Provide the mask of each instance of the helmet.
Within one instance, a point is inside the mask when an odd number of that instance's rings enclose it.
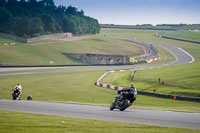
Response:
[[[131,88],[132,86],[134,88],[133,84],[131,84]]]

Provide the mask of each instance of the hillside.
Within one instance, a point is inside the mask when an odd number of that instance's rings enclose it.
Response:
[[[46,40],[33,43],[29,44],[27,44],[16,42],[15,41],[16,45],[4,45],[2,44],[7,43],[9,44],[14,41],[5,39],[0,39],[0,64],[3,65],[70,65],[83,64],[82,62],[76,59],[64,55],[63,53],[83,53],[98,54],[121,55],[125,55],[134,56],[138,55],[143,54],[143,49],[137,46],[127,42],[115,39],[106,38],[104,37],[100,34],[101,35],[91,35],[86,38],[86,39],[74,41],[54,40]]]
[[[189,53],[195,58],[195,62],[189,64],[170,66],[161,68],[144,70],[138,70],[134,76],[135,81],[131,81],[130,76],[130,72],[123,72],[112,74],[105,78],[102,82],[104,83],[111,84],[119,86],[128,87],[132,84],[139,90],[143,90],[152,92],[155,88],[157,93],[161,93],[186,96],[200,97],[200,73],[199,68],[200,56],[199,51],[200,53],[200,45],[198,44],[187,42],[155,37],[155,33],[158,31],[142,30],[130,30],[112,29],[102,30],[102,34],[113,36],[123,37],[130,38],[135,38],[147,41],[160,42],[173,45],[179,47],[183,49]],[[162,31],[162,33],[165,33],[171,36],[184,38],[189,39],[197,40],[200,32],[166,31]],[[173,59],[170,54],[162,53],[159,49],[159,54],[161,58],[159,61],[165,62]],[[158,83],[158,78],[159,78],[166,83],[170,83],[167,85],[163,85]],[[168,58],[165,61],[164,58]]]

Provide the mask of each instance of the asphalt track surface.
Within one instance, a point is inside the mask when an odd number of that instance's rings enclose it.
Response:
[[[32,113],[48,115],[52,115],[66,117],[80,118],[87,119],[99,120],[108,121],[121,122],[130,123],[134,123],[152,125],[167,127],[176,127],[181,128],[196,129],[200,130],[200,113],[187,113],[181,112],[159,111],[148,110],[134,109],[128,109],[124,111],[117,111],[119,110],[110,111],[108,107],[95,106],[83,105],[74,104],[52,103],[45,102],[31,101],[20,101],[4,100],[0,100],[0,109],[3,110],[10,110],[20,112]]]
[[[196,129],[200,130],[200,113],[186,113],[182,112],[160,111],[148,110],[132,109],[128,109],[123,112],[119,111],[110,111],[108,107],[94,106],[71,104],[53,103],[33,101],[18,101],[4,100],[0,100],[0,110],[8,110],[20,112],[36,113],[37,114],[52,115],[68,117],[80,118],[89,119],[109,121],[122,122],[142,124],[153,125],[168,127],[176,127],[181,128]],[[144,65],[128,66],[97,66],[91,67],[93,66],[85,67],[87,66],[81,67],[66,67],[60,70],[55,69],[54,71],[51,67],[51,71],[39,71],[21,72],[1,73],[0,76],[26,75],[27,74],[43,74],[48,73],[67,72],[71,72],[94,71],[102,70],[123,69],[127,69],[131,68],[138,69],[150,69],[160,67],[190,63],[194,61],[193,57],[184,51],[177,47],[168,44],[158,43],[157,45],[161,46],[166,49],[176,57],[176,60],[172,62],[166,64],[162,64],[153,66]],[[16,71],[21,68],[7,68],[11,71]],[[5,71],[5,68],[0,68],[0,71]],[[34,70],[35,68],[30,69]]]

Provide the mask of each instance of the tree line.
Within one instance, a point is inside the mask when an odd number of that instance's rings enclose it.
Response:
[[[59,33],[66,32],[70,32],[76,35],[89,34],[94,34],[99,33],[100,29],[100,28],[99,24],[97,20],[88,16],[85,16],[83,10],[79,11],[76,7],[70,6],[66,7],[62,5],[56,6],[55,5],[53,0],[39,0],[41,1],[33,0],[0,0],[0,32],[16,35],[28,38],[37,36],[45,34]]]

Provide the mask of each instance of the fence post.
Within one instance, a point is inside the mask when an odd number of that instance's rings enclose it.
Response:
[[[131,73],[131,80],[132,82],[134,78],[134,74],[136,73],[136,70],[132,70]]]
[[[176,100],[176,96],[173,96],[173,100]]]

